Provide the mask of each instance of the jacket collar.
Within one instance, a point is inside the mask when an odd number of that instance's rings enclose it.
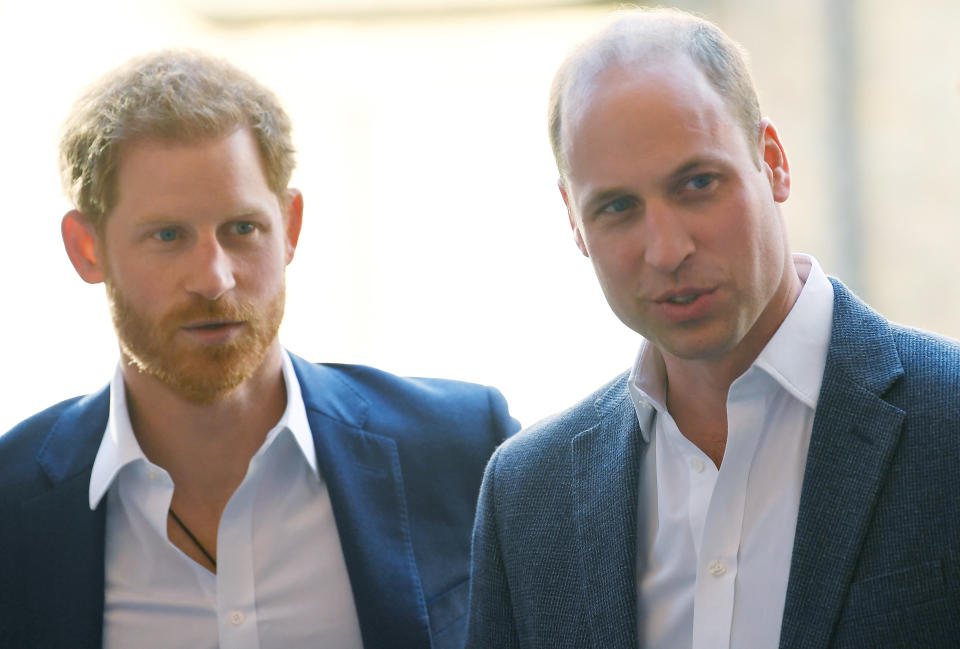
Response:
[[[291,355],[299,379],[316,450],[319,470],[327,484],[353,592],[364,645],[369,647],[386,646],[410,647],[430,646],[430,627],[413,549],[404,486],[396,440],[372,431],[369,424],[370,403],[341,373],[329,367],[314,365]]]
[[[826,647],[842,608],[876,499],[899,438],[905,412],[884,401],[884,395],[904,372],[888,323],[854,296],[839,281],[834,282],[833,331],[807,457],[780,640],[780,647],[812,649]]]
[[[89,473],[105,428],[108,415],[109,401],[109,387],[105,387],[99,391],[80,399],[65,410],[50,431],[37,456],[37,460],[41,468],[54,486],[62,482],[81,473]]]
[[[76,402],[64,411],[49,433],[37,456],[39,466],[50,482],[50,489],[22,504],[19,539],[23,546],[16,551],[22,577],[24,615],[22,621],[26,628],[25,646],[54,646],[99,647],[101,642],[104,595],[104,559],[105,503],[91,513],[88,503],[88,489],[92,464],[106,424],[109,396],[107,388]]]
[[[571,443],[573,506],[575,531],[579,553],[584,606],[589,618],[594,647],[637,647],[636,608],[636,535],[638,474],[641,454],[645,449],[636,415],[626,387],[627,375],[623,374],[594,403],[599,419],[598,423],[577,435]]]
[[[94,509],[105,496],[122,469],[129,464],[148,461],[134,432],[127,403],[123,364],[121,360],[117,365],[110,385],[109,414],[92,468],[89,492],[90,508]],[[257,454],[264,452],[284,430],[289,431],[313,474],[317,475],[316,454],[299,383],[293,367],[289,352],[281,351],[281,373],[286,392],[286,405],[279,419],[267,434]]]

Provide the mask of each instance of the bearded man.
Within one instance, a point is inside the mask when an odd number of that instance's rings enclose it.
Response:
[[[402,379],[368,367],[311,364],[285,351],[276,337],[284,309],[285,269],[294,256],[303,218],[303,197],[287,185],[294,165],[289,119],[270,90],[227,63],[192,52],[161,52],[133,60],[95,84],[76,104],[61,141],[61,168],[74,207],[62,220],[66,252],[82,280],[105,285],[122,356],[110,385],[96,394],[65,401],[25,421],[0,439],[0,647],[449,647],[461,644],[467,599],[470,529],[484,464],[496,445],[517,428],[501,395],[494,389],[450,381]]]

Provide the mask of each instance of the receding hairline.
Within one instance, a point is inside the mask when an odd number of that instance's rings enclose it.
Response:
[[[570,125],[576,123],[588,108],[591,97],[597,86],[608,71],[615,68],[642,71],[661,62],[683,57],[692,63],[718,95],[729,114],[740,127],[750,146],[759,133],[761,119],[758,99],[747,65],[747,54],[743,48],[712,23],[696,15],[673,9],[656,8],[618,11],[604,28],[572,50],[559,68],[551,85],[548,115],[548,132],[562,183],[568,173],[567,156]]]

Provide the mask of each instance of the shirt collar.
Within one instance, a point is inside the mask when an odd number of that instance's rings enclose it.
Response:
[[[809,255],[795,254],[792,259],[803,286],[800,295],[786,318],[751,366],[759,368],[772,377],[782,388],[811,409],[815,409],[823,376],[832,327],[833,301],[833,288],[816,259]],[[634,404],[644,441],[649,442],[656,411],[666,412],[665,399],[666,374],[662,354],[644,338],[628,379],[628,389]]]
[[[763,370],[778,382],[782,388],[811,409],[815,409],[823,376],[832,328],[833,300],[833,287],[814,258],[808,255],[794,255],[794,262],[800,278],[805,284],[795,304],[784,321],[758,356],[753,365]]]
[[[92,468],[89,490],[89,503],[91,510],[96,508],[123,467],[137,461],[149,462],[138,443],[129,418],[122,369],[122,359],[118,364],[110,385],[110,405],[106,428]],[[260,455],[270,447],[283,430],[289,430],[313,473],[318,475],[314,443],[299,383],[288,352],[284,350],[282,356],[282,372],[286,389],[286,407],[278,422],[268,433],[256,455]]]
[[[89,503],[91,510],[95,509],[121,469],[128,464],[141,460],[147,460],[133,432],[127,406],[121,361],[118,363],[110,385],[110,396],[108,420],[102,440],[92,468],[89,490]]]
[[[282,370],[286,388],[287,402],[285,410],[279,421],[268,434],[266,439],[258,454],[263,453],[284,428],[289,429],[293,436],[305,460],[314,474],[318,475],[317,461],[314,443],[299,382],[294,369],[289,353],[284,349]]]
[[[643,440],[649,444],[654,417],[657,411],[666,412],[665,400],[666,374],[663,358],[660,352],[645,339],[643,339],[635,362],[628,379],[628,389],[635,408]]]

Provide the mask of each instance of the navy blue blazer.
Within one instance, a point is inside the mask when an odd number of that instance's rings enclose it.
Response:
[[[956,342],[889,324],[835,280],[833,328],[804,474],[797,525],[791,563],[784,610],[768,613],[782,616],[781,649],[960,648],[960,347]],[[623,374],[583,403],[514,437],[496,452],[485,473],[475,529],[468,648],[637,649],[636,537],[639,463],[645,448]]]
[[[498,391],[470,384],[436,379],[403,379],[365,366],[315,365],[293,356],[315,444],[319,470],[327,483],[366,648],[460,648],[465,630],[468,595],[470,533],[484,465],[498,443],[519,428]],[[90,472],[108,417],[109,390],[66,401],[30,418],[0,438],[0,649],[100,648],[104,599],[104,543],[106,499],[92,513],[87,502]]]

